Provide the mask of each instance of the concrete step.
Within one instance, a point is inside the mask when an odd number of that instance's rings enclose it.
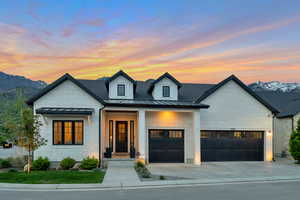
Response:
[[[108,167],[133,167],[134,165],[134,160],[127,160],[123,159],[125,160],[108,160],[107,163]]]

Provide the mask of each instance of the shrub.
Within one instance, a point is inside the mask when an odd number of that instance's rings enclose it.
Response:
[[[2,159],[0,163],[0,167],[3,168],[8,168],[12,167],[12,166],[11,162],[7,159]]]
[[[7,159],[11,162],[12,166],[12,167],[19,168],[24,168],[25,164],[26,166],[26,161],[24,156],[19,156],[21,157],[10,157]]]
[[[83,159],[80,166],[81,169],[91,170],[92,169],[97,168],[99,161],[98,163],[98,159],[94,158],[86,157],[88,158]]]
[[[60,162],[60,165],[63,170],[68,170],[74,166],[76,162],[75,160],[69,157],[65,158]]]
[[[19,171],[15,169],[11,169],[7,172],[14,173],[18,172]]]
[[[48,169],[50,165],[50,163],[47,157],[43,158],[44,157],[39,157],[38,159],[33,161],[32,165],[32,169],[35,170],[39,170],[44,171]]]
[[[300,164],[300,118],[297,123],[297,127],[295,131],[293,131],[293,133],[291,135],[289,143],[289,150],[292,156],[297,162],[298,163]]]
[[[145,164],[143,162],[139,161],[137,161],[135,165],[137,168],[144,168],[145,166]]]
[[[164,175],[163,177],[162,175],[158,178],[161,180],[165,180],[166,179]]]

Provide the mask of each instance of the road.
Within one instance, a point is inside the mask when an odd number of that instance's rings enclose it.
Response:
[[[2,191],[0,188],[0,200],[41,200],[39,199],[48,200],[100,200],[121,200],[125,199],[136,200],[157,200],[161,199],[166,200],[185,200],[190,199],[220,200],[258,200],[262,199],[265,200],[269,199],[274,200],[284,200],[299,199],[300,191],[300,181],[292,181],[290,182],[278,182],[258,183],[222,184],[198,186],[180,187],[139,189],[119,190],[102,190],[94,191],[96,190],[84,191]]]

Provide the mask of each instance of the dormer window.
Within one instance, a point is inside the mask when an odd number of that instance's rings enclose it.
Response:
[[[163,86],[162,89],[162,96],[165,97],[170,97],[170,87],[168,86]]]
[[[125,96],[125,85],[123,84],[118,84],[117,87],[117,96]]]

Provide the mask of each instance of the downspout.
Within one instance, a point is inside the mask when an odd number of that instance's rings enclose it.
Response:
[[[101,167],[103,162],[102,163],[101,156],[101,145],[102,129],[102,119],[101,117],[102,111],[104,107],[103,105],[103,107],[99,109],[99,167]]]

